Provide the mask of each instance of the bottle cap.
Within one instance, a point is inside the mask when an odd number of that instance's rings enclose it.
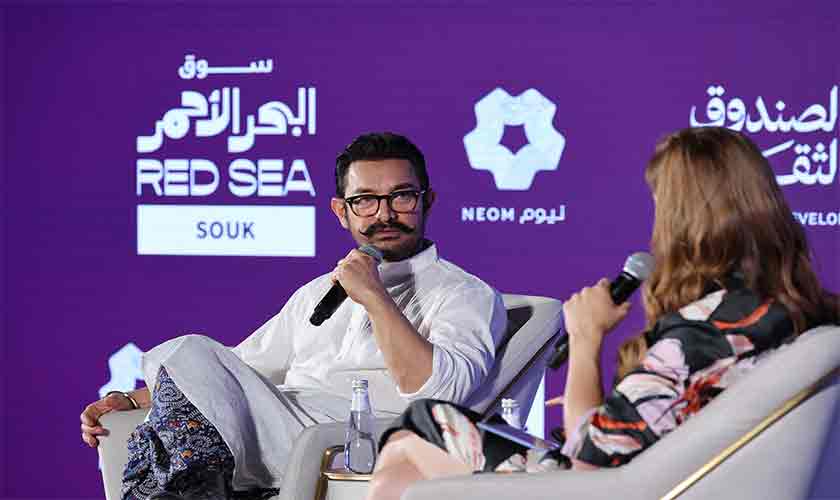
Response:
[[[502,409],[503,408],[515,408],[519,406],[518,402],[514,399],[510,398],[503,398],[501,402]]]

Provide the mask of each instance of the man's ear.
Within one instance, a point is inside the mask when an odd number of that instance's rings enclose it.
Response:
[[[349,230],[349,226],[347,218],[347,206],[344,199],[332,197],[330,204],[331,209],[339,221],[342,227]]]
[[[433,205],[436,199],[436,192],[430,188],[428,188],[423,196],[423,214],[427,213]]]

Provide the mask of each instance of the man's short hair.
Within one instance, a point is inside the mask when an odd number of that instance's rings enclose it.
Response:
[[[340,198],[344,197],[346,186],[346,175],[350,165],[356,161],[372,161],[388,159],[405,159],[412,165],[414,172],[420,183],[420,189],[425,190],[430,186],[424,157],[422,153],[413,143],[403,136],[388,132],[364,134],[358,137],[341,152],[336,159],[336,196]]]

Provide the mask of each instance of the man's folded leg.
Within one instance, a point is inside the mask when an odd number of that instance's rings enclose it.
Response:
[[[186,397],[169,376],[165,368],[160,367],[153,396],[153,404],[147,420],[132,433],[128,441],[129,457],[123,480],[123,498],[129,500],[154,499],[163,500],[181,497],[192,500],[235,498],[248,499],[265,499],[276,494],[277,490],[269,488],[256,488],[245,491],[234,491],[231,484],[235,464],[233,455],[219,432]]]

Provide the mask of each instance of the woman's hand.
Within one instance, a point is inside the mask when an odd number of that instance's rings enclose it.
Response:
[[[563,304],[566,331],[569,336],[569,366],[565,392],[563,400],[565,424],[568,430],[579,424],[582,417],[587,411],[602,404],[603,399],[600,369],[600,351],[604,336],[616,326],[629,312],[630,304],[626,303],[616,306],[610,296],[608,280],[602,279],[592,287],[587,287],[572,296]]]
[[[617,306],[613,303],[609,290],[609,281],[603,278],[592,287],[586,287],[571,296],[563,305],[566,331],[570,338],[570,353],[583,350],[599,352],[604,336],[610,331],[629,313],[630,303],[626,302]]]

